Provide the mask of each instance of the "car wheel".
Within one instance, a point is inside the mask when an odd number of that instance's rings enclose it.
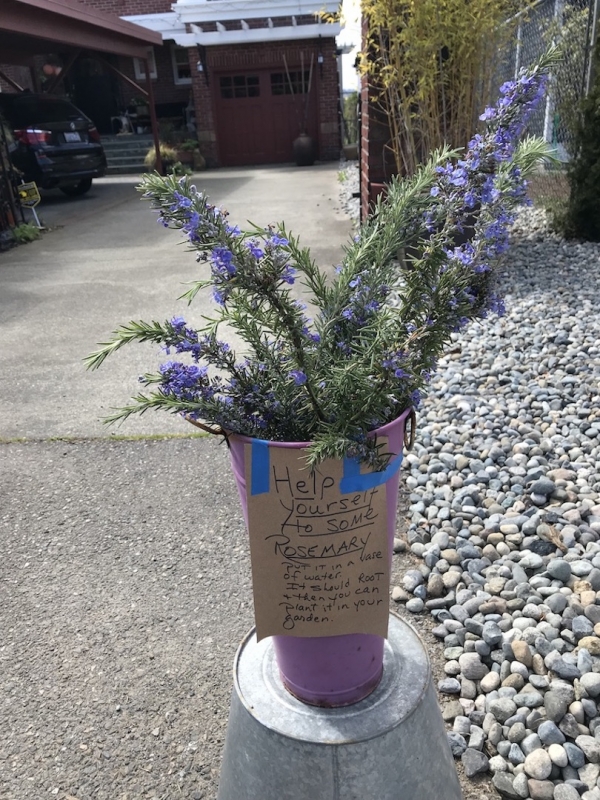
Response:
[[[91,188],[92,182],[92,178],[82,179],[78,183],[66,185],[60,187],[61,191],[68,196],[79,196],[85,194]]]

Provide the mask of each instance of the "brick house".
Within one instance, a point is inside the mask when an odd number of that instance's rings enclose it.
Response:
[[[315,143],[318,160],[335,160],[340,155],[339,104],[340,89],[339,60],[334,37],[340,32],[340,23],[320,21],[316,11],[336,12],[338,2],[305,0],[180,0],[81,0],[84,4],[115,15],[162,34],[164,46],[150,48],[149,61],[158,120],[168,120],[198,139],[209,167],[286,162],[293,161],[292,141],[302,132],[308,133]],[[111,75],[91,59],[82,59],[73,70],[74,102],[93,118],[101,132],[109,133],[114,115],[131,103],[136,90]],[[120,58],[115,64],[122,73],[144,85],[145,75],[140,61]]]
[[[338,23],[323,23],[314,15],[317,10],[336,11],[337,3],[315,4],[314,0],[243,0],[233,3],[227,0],[182,0],[172,5],[163,1],[163,9],[152,8],[143,0],[124,0],[131,6],[144,6],[144,14],[119,12],[128,20],[160,32],[168,48],[176,79],[185,80],[191,93],[197,135],[209,164],[234,165],[292,161],[292,141],[302,132],[308,133],[316,143],[318,159],[338,159],[340,148],[339,117],[339,79],[335,37],[341,28]],[[162,1],[154,0],[154,7]]]

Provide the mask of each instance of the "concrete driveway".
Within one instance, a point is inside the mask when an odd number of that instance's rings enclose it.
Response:
[[[201,276],[193,254],[178,244],[181,236],[156,224],[156,216],[135,192],[137,176],[99,179],[85,197],[73,199],[56,192],[48,192],[38,210],[49,231],[39,240],[0,255],[0,358],[3,379],[0,383],[0,440],[150,434],[184,432],[186,427],[179,419],[157,414],[131,420],[120,426],[108,428],[99,421],[113,407],[125,404],[138,387],[137,375],[155,369],[161,358],[156,347],[135,345],[118,352],[99,372],[86,373],[81,360],[118,325],[133,320],[163,320],[177,313],[200,325],[202,315],[210,312],[210,301],[199,298],[191,308],[176,299],[184,290],[184,284]],[[325,164],[307,168],[284,166],[209,171],[196,175],[196,184],[230,212],[230,219],[241,225],[247,220],[263,225],[281,220],[310,247],[318,264],[329,269],[340,259],[342,245],[350,234],[350,222],[338,206],[337,164]]]
[[[48,193],[39,211],[51,230],[40,240],[0,255],[0,718],[0,796],[16,800],[174,800],[215,800],[231,689],[231,665],[236,646],[253,621],[247,538],[226,449],[214,437],[182,438],[170,434],[196,434],[183,420],[155,413],[109,429],[98,420],[110,407],[124,404],[138,387],[137,376],[161,363],[158,348],[135,346],[122,350],[98,372],[86,373],[81,360],[119,324],[134,319],[160,320],[189,309],[175,300],[186,282],[199,277],[193,254],[176,245],[180,236],[161,227],[135,193],[135,178],[98,180],[88,196],[74,200]],[[285,167],[206,172],[196,182],[230,211],[232,220],[263,224],[282,219],[312,247],[315,259],[325,267],[336,263],[351,226],[338,207],[337,164],[303,169]],[[195,302],[188,319],[198,322],[209,306]],[[114,440],[114,432],[131,438]]]

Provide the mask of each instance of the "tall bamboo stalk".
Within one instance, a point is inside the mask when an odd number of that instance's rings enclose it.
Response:
[[[516,13],[523,10],[531,0],[388,0],[363,0],[362,11],[368,23],[368,46],[362,58],[361,68],[372,88],[376,105],[385,113],[390,129],[388,148],[393,153],[398,174],[413,174],[429,152],[446,144],[455,147],[465,146],[475,131],[478,116],[489,101],[492,82],[502,48],[510,39],[517,22]]]

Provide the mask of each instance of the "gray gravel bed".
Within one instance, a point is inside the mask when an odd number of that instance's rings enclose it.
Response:
[[[421,412],[414,451],[405,460],[403,475],[409,506],[406,535],[397,550],[408,547],[414,563],[404,554],[396,560],[406,567],[391,594],[408,616],[424,620],[438,643],[430,648],[449,739],[467,795],[468,779],[491,775],[496,796],[537,800],[600,800],[600,320],[596,306],[600,290],[600,248],[597,244],[566,242],[549,232],[543,211],[525,208],[513,229],[513,247],[499,276],[508,314],[476,323],[456,337],[440,364]],[[346,166],[343,191],[349,192],[358,175]],[[445,674],[439,676],[440,651],[443,655]],[[346,210],[353,214],[352,200],[347,195]]]

